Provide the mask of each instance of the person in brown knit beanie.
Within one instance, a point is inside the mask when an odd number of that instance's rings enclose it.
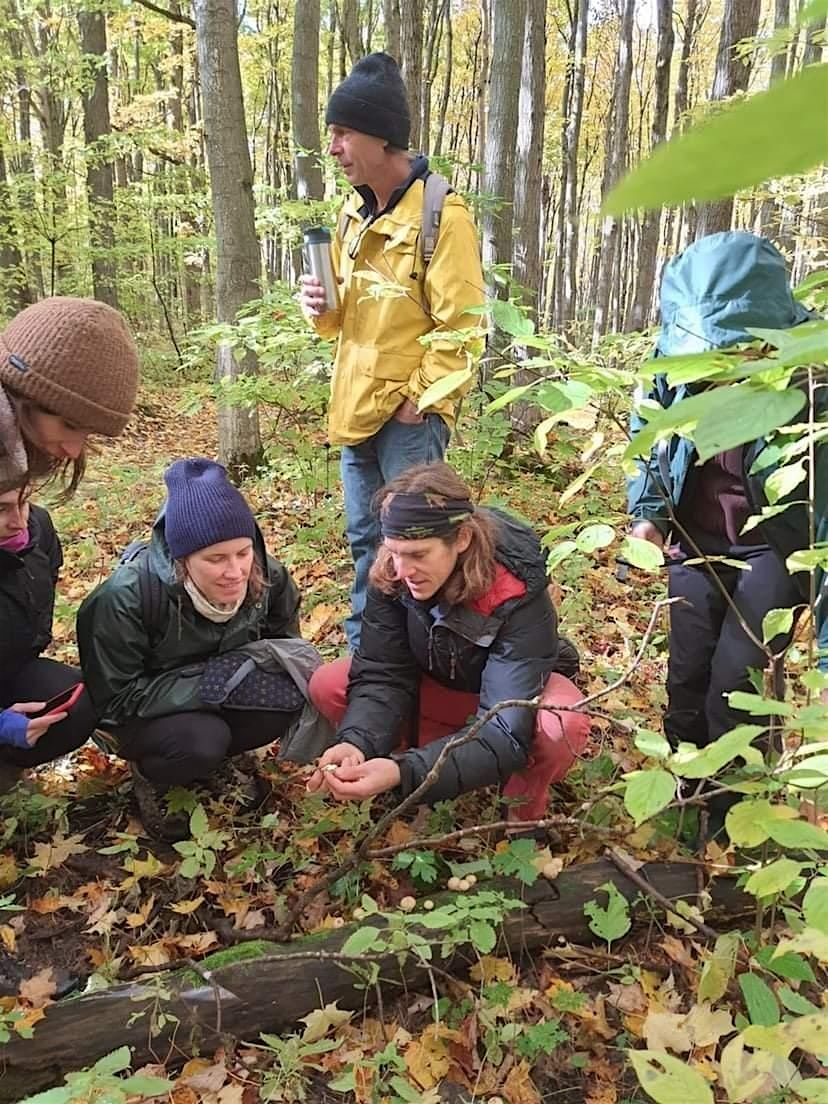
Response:
[[[28,307],[11,320],[0,336],[0,492],[18,483],[23,475],[36,480],[62,473],[66,478],[66,494],[74,492],[84,470],[86,440],[91,433],[111,437],[121,434],[134,407],[139,373],[137,348],[123,316],[109,305],[92,299],[52,296]]]

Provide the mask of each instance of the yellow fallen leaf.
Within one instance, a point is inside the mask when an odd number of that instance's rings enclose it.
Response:
[[[137,928],[145,925],[155,903],[155,895],[151,895],[140,907],[137,911],[126,916],[126,924],[131,928]]]
[[[447,1044],[443,1039],[424,1033],[420,1039],[415,1039],[406,1049],[404,1057],[408,1071],[420,1087],[427,1090],[433,1088],[447,1073],[451,1064]]]
[[[302,1035],[302,1040],[307,1043],[312,1043],[321,1040],[329,1031],[334,1030],[350,1020],[354,1013],[338,1009],[337,1002],[325,1004],[324,1008],[312,1011],[308,1016],[302,1017],[301,1021],[307,1025]]]
[[[5,852],[0,855],[0,890],[6,889],[13,885],[18,879],[19,873],[15,858],[13,854],[9,852]]]
[[[472,980],[486,984],[491,984],[498,981],[513,983],[517,977],[514,965],[508,959],[484,954],[470,970],[469,974]]]
[[[168,866],[156,858],[154,854],[147,852],[147,859],[141,859],[131,856],[124,861],[124,868],[129,872],[129,876],[120,883],[119,889],[126,890],[139,883],[142,878],[158,876],[168,870]]]
[[[6,924],[0,925],[0,941],[9,952],[14,952],[16,948],[16,934],[13,928]]]
[[[127,952],[134,961],[142,965],[162,965],[171,961],[171,956],[164,940],[150,944],[133,946],[129,947]]]
[[[42,873],[61,865],[72,855],[87,851],[88,847],[80,842],[83,836],[83,832],[66,838],[58,832],[52,840],[34,844],[35,856],[28,862],[31,868]]]
[[[200,896],[191,900],[177,902],[168,906],[172,912],[186,915],[195,911],[204,901],[204,896]]]
[[[541,1104],[541,1098],[535,1085],[531,1078],[528,1061],[521,1061],[510,1070],[503,1085],[503,1094],[510,1104]]]

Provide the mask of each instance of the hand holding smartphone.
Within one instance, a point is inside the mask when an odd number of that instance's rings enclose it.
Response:
[[[48,699],[40,709],[28,715],[32,719],[49,716],[59,713],[68,713],[79,699],[85,688],[83,682],[79,682]]]

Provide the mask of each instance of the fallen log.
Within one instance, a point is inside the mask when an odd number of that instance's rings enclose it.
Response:
[[[332,958],[359,925],[353,924],[288,943],[245,943],[209,956],[196,967],[158,975],[49,1005],[31,1040],[15,1037],[0,1050],[0,1104],[16,1104],[22,1097],[59,1082],[65,1073],[82,1068],[125,1043],[133,1049],[135,1065],[164,1060],[172,1053],[208,1053],[226,1036],[253,1040],[262,1032],[286,1031],[323,1002],[338,1001],[341,1008],[360,1010],[372,996],[371,989],[356,989],[347,962]],[[478,885],[524,900],[526,908],[508,913],[502,925],[499,950],[515,955],[563,942],[594,943],[582,908],[608,880],[643,913],[642,890],[608,859],[566,868],[553,883],[541,877],[532,887],[504,878]],[[687,863],[648,863],[638,872],[658,895],[671,901],[693,900],[697,892],[697,866]],[[410,959],[401,966],[393,954],[380,959],[381,989],[386,997],[397,989],[417,990],[430,985],[427,970]],[[706,918],[710,925],[745,913],[755,902],[737,888],[734,879],[716,879],[710,887],[713,905]],[[434,959],[441,969],[461,977],[476,955],[460,950],[449,960]],[[155,1034],[151,1028],[162,1008],[166,1022]],[[452,895],[438,895],[437,903]]]

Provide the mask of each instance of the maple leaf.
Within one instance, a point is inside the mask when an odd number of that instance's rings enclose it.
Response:
[[[29,865],[32,870],[42,873],[61,865],[72,855],[87,851],[88,847],[80,842],[83,836],[83,832],[66,838],[58,832],[52,840],[35,844],[35,856],[30,860]]]
[[[146,923],[150,913],[155,905],[155,895],[151,895],[139,908],[137,911],[126,916],[126,924],[131,928],[137,928],[142,926]]]
[[[336,1001],[325,1005],[322,1009],[314,1010],[307,1016],[301,1018],[301,1022],[307,1025],[302,1034],[302,1042],[311,1043],[321,1040],[329,1031],[334,1030],[350,1020],[354,1013],[338,1009]]]
[[[16,947],[16,934],[14,929],[8,924],[0,925],[0,943],[10,952],[14,952]]]
[[[52,967],[46,967],[20,983],[19,998],[32,1008],[39,1009],[51,1002],[56,989],[56,980]]]
[[[167,907],[173,912],[186,915],[195,911],[204,901],[204,896],[199,896],[191,900],[176,902]]]
[[[123,865],[130,875],[122,881],[118,887],[119,889],[126,890],[139,883],[142,878],[155,877],[169,870],[169,867],[156,858],[152,853],[148,852],[146,860],[130,857],[125,860]]]
[[[171,956],[163,939],[151,944],[128,947],[127,952],[134,961],[142,965],[163,965],[171,961]]]
[[[503,1092],[510,1104],[541,1104],[541,1098],[535,1085],[531,1078],[529,1065],[528,1061],[522,1061],[511,1068],[503,1086]]]
[[[486,984],[490,984],[497,981],[512,983],[516,980],[516,971],[513,963],[507,959],[488,955],[483,955],[468,973],[472,980]]]

